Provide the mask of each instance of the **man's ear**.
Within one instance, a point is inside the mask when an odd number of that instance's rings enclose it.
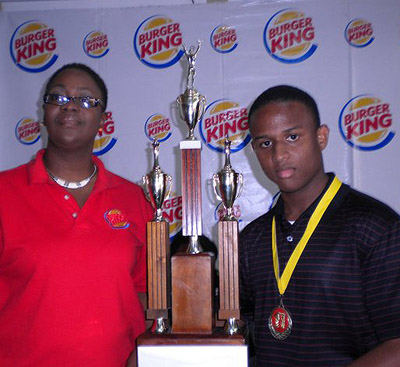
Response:
[[[329,137],[329,127],[326,125],[324,124],[320,126],[317,131],[317,138],[319,146],[321,151],[325,149],[328,143]]]

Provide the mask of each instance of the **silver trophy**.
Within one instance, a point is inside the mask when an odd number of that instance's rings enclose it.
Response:
[[[158,222],[163,221],[162,212],[162,207],[165,200],[167,200],[171,192],[172,186],[172,178],[169,174],[163,173],[159,165],[158,159],[159,153],[159,143],[157,139],[154,139],[152,143],[154,159],[154,162],[152,170],[149,173],[142,177],[142,181],[145,194],[147,198],[156,212],[155,213],[154,221]]]
[[[189,134],[186,140],[197,140],[194,136],[194,130],[196,125],[201,119],[204,113],[206,102],[205,96],[198,93],[194,86],[195,72],[195,63],[197,54],[200,49],[201,42],[199,41],[196,49],[193,45],[188,50],[183,44],[183,49],[187,58],[189,66],[188,68],[187,85],[185,92],[178,97],[177,98],[177,106],[180,118],[185,121],[189,129]]]
[[[243,187],[243,176],[241,173],[237,173],[232,167],[230,161],[231,147],[230,149],[231,142],[227,137],[225,140],[225,163],[223,168],[219,172],[214,174],[212,179],[214,192],[216,196],[223,204],[226,210],[226,213],[222,220],[229,221],[236,221],[233,211],[234,202],[241,194]]]

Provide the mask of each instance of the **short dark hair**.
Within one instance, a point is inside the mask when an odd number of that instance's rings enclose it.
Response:
[[[54,81],[54,79],[64,71],[70,69],[76,69],[85,72],[90,75],[100,89],[102,95],[101,99],[103,103],[102,108],[104,112],[107,106],[108,98],[108,91],[105,83],[98,73],[97,73],[87,65],[80,63],[71,63],[64,65],[53,73],[50,77],[46,85],[45,90],[45,94],[49,93],[49,89]]]
[[[286,85],[279,85],[270,88],[266,90],[258,96],[251,106],[249,111],[248,120],[250,125],[252,115],[259,109],[265,106],[270,103],[287,102],[293,102],[293,101],[301,103],[307,107],[310,111],[314,118],[317,129],[321,125],[319,112],[318,107],[315,101],[309,94],[302,90],[298,88],[292,86]]]

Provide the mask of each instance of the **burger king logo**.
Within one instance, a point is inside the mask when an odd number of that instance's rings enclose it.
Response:
[[[288,63],[298,63],[303,61],[310,57],[316,50],[318,46],[314,43],[315,37],[315,30],[312,17],[307,16],[302,12],[292,9],[286,9],[278,12],[271,17],[265,27],[263,36],[264,40],[264,44],[268,53],[275,59],[281,62]]]
[[[109,51],[109,45],[108,36],[100,31],[92,31],[86,35],[83,41],[83,49],[87,56],[94,58],[100,58],[106,55]]]
[[[15,136],[19,142],[26,145],[30,145],[35,143],[39,140],[41,135],[40,132],[40,126],[39,122],[28,117],[24,117],[16,123],[15,132]]]
[[[155,68],[165,68],[174,64],[180,59],[183,54],[182,45],[182,36],[179,23],[169,18],[161,16],[152,16],[143,21],[137,29],[134,36],[134,40],[133,44],[135,53],[139,60],[147,66]]]
[[[228,53],[233,51],[237,46],[237,33],[235,29],[224,25],[220,25],[213,29],[210,37],[210,41],[211,45],[215,51],[222,53]]]
[[[10,52],[13,62],[21,69],[27,72],[41,72],[47,69],[54,64],[58,57],[55,53],[57,45],[54,29],[49,27],[45,24],[37,21],[29,21],[20,25],[14,32],[10,41]]]
[[[163,214],[163,218],[169,222],[169,226],[170,238],[173,238],[180,230],[182,226],[182,196],[178,196],[174,191],[168,199],[164,201],[162,209]]]
[[[104,217],[107,223],[114,229],[125,229],[129,227],[129,225],[130,225],[125,216],[119,209],[114,209],[107,211],[104,213]]]
[[[161,114],[154,114],[147,119],[144,128],[145,134],[151,142],[156,138],[160,142],[167,140],[171,135],[171,124],[169,119]]]
[[[345,38],[348,43],[349,44],[354,47],[365,47],[372,43],[374,39],[373,35],[373,31],[371,23],[363,19],[355,19],[348,23],[345,29]]]
[[[393,138],[395,134],[391,129],[392,127],[392,116],[389,104],[381,101],[381,99],[367,95],[361,95],[351,99],[342,109],[339,118],[339,129],[344,140],[351,146],[363,150],[377,150],[387,145]]]
[[[95,139],[94,145],[93,152],[97,157],[104,154],[113,148],[117,141],[117,139],[113,136],[115,129],[115,123],[112,117],[112,112],[106,112],[106,120],[103,126],[99,131]]]
[[[222,99],[214,102],[207,107],[199,125],[201,137],[204,143],[211,149],[220,152],[224,152],[224,141],[228,135],[231,142],[231,152],[235,152],[244,148],[250,142],[250,135],[248,129],[248,111],[246,107],[242,107],[237,103],[226,99]]]

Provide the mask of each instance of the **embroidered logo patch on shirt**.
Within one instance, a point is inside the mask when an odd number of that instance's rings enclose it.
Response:
[[[129,225],[130,225],[125,216],[119,209],[112,209],[104,213],[104,217],[106,221],[112,228],[117,229],[124,229],[129,227]]]

